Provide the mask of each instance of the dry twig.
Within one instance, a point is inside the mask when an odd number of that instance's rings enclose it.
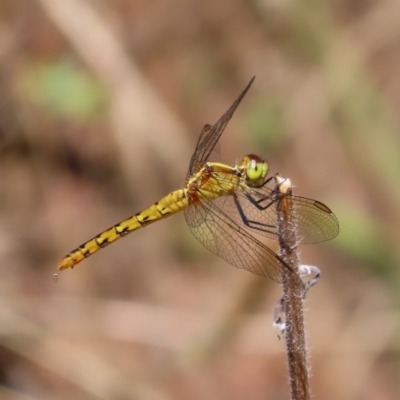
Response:
[[[303,301],[304,295],[304,286],[299,284],[300,277],[299,270],[300,262],[297,248],[296,227],[293,221],[292,187],[290,180],[276,176],[275,179],[277,191],[282,195],[278,204],[278,222],[280,255],[285,262],[291,267],[295,274],[290,274],[284,271],[283,280],[283,285],[284,295],[282,299],[285,315],[285,334],[289,368],[292,400],[307,400],[310,398],[307,362],[307,356],[305,340],[304,325]]]

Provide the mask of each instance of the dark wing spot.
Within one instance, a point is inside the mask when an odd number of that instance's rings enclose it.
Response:
[[[333,213],[332,212],[326,205],[318,201],[314,201],[315,206],[322,210],[323,211],[329,214]]]

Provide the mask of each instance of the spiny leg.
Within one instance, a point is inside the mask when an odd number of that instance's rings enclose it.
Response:
[[[262,196],[258,191],[258,194],[262,197],[258,199],[253,198],[250,193],[246,193],[246,198],[258,209],[261,211],[265,210],[275,203],[277,199],[276,200],[276,196],[281,195],[278,189],[280,185],[284,183],[286,181],[284,181],[276,185],[276,186],[271,192],[271,194],[267,196]],[[264,182],[258,187],[261,188],[267,185],[274,177],[270,177]],[[261,203],[269,200],[269,202],[265,205],[261,205]]]
[[[257,221],[249,220],[246,216],[244,211],[236,195],[234,193],[233,195],[234,201],[244,225],[252,229],[270,233],[272,234],[276,234],[276,226],[274,225],[270,225],[262,223]],[[256,206],[259,210],[264,210],[264,208],[260,208]],[[249,199],[251,203],[255,205],[255,203]],[[269,206],[273,204],[273,202],[271,202],[268,207],[265,208],[265,209],[269,207]],[[266,228],[270,228],[272,230],[270,230]],[[245,196],[248,198],[248,195]]]

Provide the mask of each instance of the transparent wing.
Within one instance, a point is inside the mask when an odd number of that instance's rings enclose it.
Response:
[[[293,207],[293,221],[297,229],[297,235],[299,243],[309,244],[321,242],[329,240],[337,236],[339,232],[339,224],[335,215],[327,206],[320,202],[315,200],[298,196],[286,194],[281,194],[266,187],[253,189],[246,186],[240,188],[235,192],[239,205],[239,209],[235,214],[235,221],[252,229],[263,235],[275,240],[279,238],[276,224],[277,206],[283,196],[291,196]],[[226,207],[238,209],[233,197],[225,199]]]
[[[201,168],[203,164],[195,157],[196,153],[196,149],[192,157],[189,165],[189,169],[187,173],[187,178],[196,172]],[[206,161],[220,161],[221,157],[220,156],[220,145],[217,141],[212,149]],[[196,148],[197,149],[201,143],[203,143],[209,133],[213,127],[207,123],[203,128],[200,134]]]
[[[308,244],[321,242],[330,240],[337,236],[339,232],[339,223],[334,213],[324,204],[316,200],[292,195],[294,214],[294,221],[297,227],[298,242]]]
[[[282,283],[282,276],[284,272],[292,273],[295,278],[298,282],[299,286],[303,286],[301,280],[295,275],[291,269],[281,258],[265,245],[250,235],[250,233],[241,227],[231,218],[220,209],[218,204],[225,199],[221,197],[214,200],[203,199],[185,210],[185,215],[189,228],[198,241],[204,245],[207,249],[219,256],[235,267],[247,270],[258,275],[267,276],[278,283]],[[197,225],[193,225],[193,221],[201,222]]]
[[[293,205],[293,221],[297,228],[297,232],[298,242],[306,244],[316,243],[329,240],[337,236],[339,229],[339,224],[337,219],[333,212],[321,202],[315,200],[293,195],[285,195],[265,186],[260,188],[250,188],[244,184],[240,184],[232,190],[234,195],[221,197],[213,201],[217,203],[220,210],[229,216],[229,218],[239,225],[274,240],[278,240],[277,215],[277,208],[278,202],[284,196],[291,196]],[[197,213],[192,216],[190,221],[187,217],[188,225],[194,227],[200,225],[207,215],[204,209],[200,209]],[[231,184],[231,180],[221,178],[217,173],[212,176],[220,187],[227,187]]]
[[[195,173],[197,168],[209,160],[211,155],[219,153],[219,149],[215,152],[213,152],[214,148],[216,147],[221,135],[236,109],[254,81],[255,77],[253,77],[247,86],[232,105],[218,121],[215,125],[211,126],[209,125],[205,125],[201,133],[193,155],[190,162],[187,177]]]

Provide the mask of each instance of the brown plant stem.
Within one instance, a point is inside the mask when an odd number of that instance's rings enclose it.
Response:
[[[280,256],[295,273],[284,272],[283,277],[283,305],[285,313],[285,319],[286,323],[285,334],[288,359],[292,400],[306,400],[310,399],[307,363],[307,356],[305,340],[304,325],[303,299],[304,295],[304,285],[300,284],[300,276],[299,269],[300,261],[297,249],[296,227],[293,221],[292,187],[289,179],[284,179],[278,176],[275,176],[276,189],[280,198],[278,205],[278,223]]]

